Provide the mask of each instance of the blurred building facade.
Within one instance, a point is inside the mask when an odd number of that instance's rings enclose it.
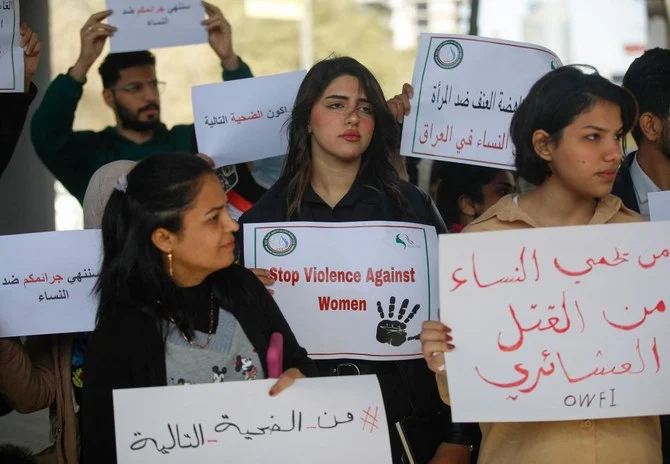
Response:
[[[469,17],[469,0],[356,0],[360,5],[379,8],[387,10],[389,14],[389,27],[393,34],[393,47],[397,50],[407,50],[416,48],[418,44],[419,33],[426,32],[462,34],[467,30],[466,22]]]
[[[670,10],[670,0],[646,0],[649,23],[648,34],[649,32],[649,48],[658,47],[668,48],[670,45],[670,29],[668,26],[668,13]]]
[[[530,4],[523,21],[523,35],[525,41],[536,44],[540,44],[555,52],[564,63],[570,62],[570,22],[568,6],[566,0],[533,0]]]
[[[667,22],[667,14],[664,0],[618,0],[622,14],[614,7],[618,4],[609,0],[591,0],[587,2],[580,0],[529,0],[527,9],[523,18],[523,40],[544,46],[558,54],[564,64],[582,64],[587,63],[596,65],[600,73],[615,82],[620,83],[631,61],[643,53],[645,49],[655,46],[667,46],[662,29]],[[599,15],[608,19],[600,22],[592,20]],[[664,26],[659,27],[655,22]]]

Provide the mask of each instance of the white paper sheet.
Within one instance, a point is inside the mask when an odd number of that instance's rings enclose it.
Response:
[[[91,292],[98,276],[102,250],[100,230],[83,230],[0,236],[0,337],[93,331],[98,300]]]
[[[454,421],[487,422],[540,421],[670,414],[670,399],[662,387],[670,382],[670,314],[665,310],[670,301],[670,223],[660,222],[457,234],[440,236],[440,295],[442,320],[451,327],[455,350],[445,355]]]
[[[244,224],[245,266],[253,268],[267,268],[277,279],[272,286],[275,299],[301,345],[316,359],[351,358],[381,360],[418,358],[422,356],[419,337],[422,320],[437,318],[437,236],[434,227],[412,223],[368,221],[343,223],[290,222],[286,223]]]
[[[287,139],[285,135],[285,125],[290,117],[293,104],[299,87],[305,75],[305,70],[288,73],[198,86],[192,88],[192,98],[196,135],[199,151],[213,157],[217,166],[233,164],[287,154]]]
[[[118,28],[110,40],[110,48],[113,53],[145,50],[156,48],[196,44],[207,42],[207,30],[200,23],[205,17],[205,11],[200,1],[195,0],[145,2],[139,2],[135,0],[106,0],[107,9],[113,9],[113,14],[108,18],[107,23]]]
[[[410,114],[404,118],[400,155],[509,169],[514,169],[513,152],[514,148],[508,132],[512,116],[532,85],[543,75],[561,65],[559,58],[548,49],[530,44],[471,36],[427,34],[421,34],[412,83],[414,90]]]
[[[20,19],[19,2],[16,0],[4,0],[0,2],[0,93],[19,92],[24,92],[24,56],[23,51],[20,46]]]
[[[228,383],[115,390],[113,394],[118,463],[260,463],[267,462],[340,464],[344,462],[355,464],[387,464],[391,462],[390,445],[382,395],[375,375],[300,379],[277,396],[270,397],[268,392],[276,379]]]

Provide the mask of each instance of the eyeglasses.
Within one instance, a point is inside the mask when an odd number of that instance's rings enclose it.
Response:
[[[110,88],[113,91],[123,91],[127,92],[132,95],[135,95],[142,92],[147,88],[151,91],[161,93],[164,91],[166,83],[162,81],[152,81],[146,84],[142,83],[133,83],[121,86],[118,86]]]

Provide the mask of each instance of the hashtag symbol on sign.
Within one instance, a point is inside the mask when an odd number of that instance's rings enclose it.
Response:
[[[377,418],[378,410],[378,406],[376,406],[374,412],[375,413],[371,413],[371,407],[369,407],[363,411],[364,416],[360,418],[363,422],[363,426],[362,430],[366,431],[366,427],[369,427],[369,431],[372,433],[374,429],[379,429],[377,424],[378,422]]]

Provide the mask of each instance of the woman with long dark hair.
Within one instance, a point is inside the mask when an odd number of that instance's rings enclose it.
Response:
[[[364,221],[406,221],[432,225],[442,234],[446,229],[430,197],[411,184],[400,180],[392,162],[399,140],[398,126],[386,103],[381,87],[370,71],[353,58],[341,57],[321,61],[312,67],[300,86],[288,126],[289,146],[282,177],[252,208],[240,218],[240,223],[253,223],[283,221],[312,221],[335,222]],[[376,374],[379,378],[388,420],[394,462],[402,462],[403,447],[395,426],[397,421],[410,416],[417,417],[419,423],[432,425],[418,432],[427,439],[438,427],[444,441],[455,443],[467,441],[467,437],[456,435],[463,429],[451,430],[449,411],[445,410],[439,425],[428,420],[441,406],[433,377],[421,360],[391,361],[371,361],[339,359],[316,362],[321,375]],[[437,445],[426,445],[414,450],[420,455],[428,455],[427,462],[435,454]],[[456,452],[469,454],[467,446],[452,445]],[[450,445],[444,444],[440,448],[444,452]]]
[[[271,333],[283,333],[285,371],[269,392],[273,396],[304,375],[316,375],[314,365],[299,345],[274,301],[252,272],[234,264],[234,234],[239,227],[226,210],[227,197],[217,176],[207,162],[193,155],[165,154],[145,159],[119,180],[107,204],[102,223],[104,256],[96,290],[100,298],[96,327],[90,339],[86,358],[82,413],[83,460],[93,462],[116,462],[111,389],[225,381],[263,379],[267,371],[266,354]],[[240,359],[244,360],[244,369],[239,369]]]

